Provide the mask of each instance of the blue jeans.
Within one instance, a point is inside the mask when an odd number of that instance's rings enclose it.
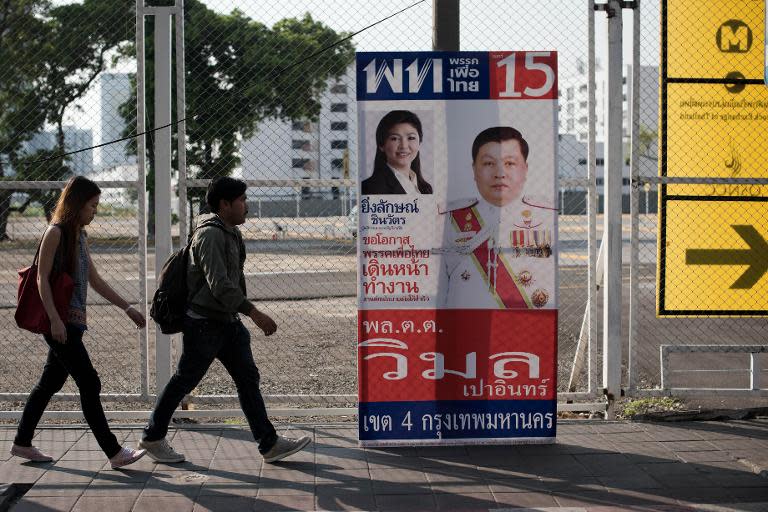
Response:
[[[101,449],[110,458],[118,453],[121,447],[108,425],[100,399],[101,383],[97,372],[92,365],[88,352],[82,341],[84,330],[71,324],[66,324],[67,342],[62,344],[56,341],[48,335],[43,336],[50,347],[41,378],[30,394],[22,414],[14,443],[20,446],[30,446],[37,426],[50,400],[63,386],[68,377],[72,376],[78,388],[83,414]]]
[[[260,375],[254,361],[250,343],[250,334],[240,321],[225,323],[207,319],[194,319],[187,317],[184,323],[182,352],[176,371],[159,397],[142,438],[147,441],[156,441],[166,436],[173,413],[184,397],[198,385],[214,360],[218,358],[233,379],[236,386],[241,407],[249,424],[254,439],[259,441],[259,449],[262,454],[270,450],[277,440],[277,435],[274,427],[268,418],[266,408],[259,389]]]

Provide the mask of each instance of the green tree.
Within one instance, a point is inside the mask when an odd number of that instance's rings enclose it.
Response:
[[[4,78],[0,82],[0,180],[7,179],[12,168],[18,167],[20,152],[24,143],[33,137],[43,126],[45,119],[45,112],[37,89],[44,72],[44,64],[39,57],[46,39],[46,26],[44,18],[49,6],[46,1],[36,0],[17,0],[0,2],[0,60],[3,64],[1,72]],[[8,240],[7,221],[11,208],[12,190],[0,190],[0,241]]]
[[[41,92],[46,106],[46,121],[55,127],[55,154],[66,153],[65,136],[63,123],[66,112],[83,97],[96,79],[112,62],[109,55],[120,56],[121,45],[127,45],[134,32],[135,17],[132,4],[123,0],[84,0],[83,3],[63,5],[50,10],[50,37],[53,42],[45,56],[46,75]],[[30,166],[31,179],[62,180],[70,174],[65,158],[57,159],[59,166],[52,165],[38,169]],[[52,196],[42,203],[48,208],[53,206]]]
[[[34,164],[36,160],[66,153],[64,123],[65,114],[83,97],[99,74],[111,65],[110,54],[119,55],[120,49],[133,35],[134,16],[132,4],[121,0],[86,0],[82,3],[63,5],[52,9],[47,2],[29,0],[14,0],[28,5],[26,17],[18,16],[13,25],[18,30],[25,30],[24,38],[17,36],[9,40],[7,47],[8,62],[24,70],[17,87],[22,89],[0,97],[0,110],[5,110],[6,105],[26,105],[25,115],[17,107],[7,123],[0,122],[0,140],[0,153],[6,154],[16,172],[14,180],[63,180],[71,173],[65,157]],[[23,143],[43,128],[45,122],[55,128],[55,145],[52,149],[24,155],[20,153]],[[33,201],[41,203],[49,217],[59,191],[28,193],[28,200],[19,208],[23,209]],[[4,233],[8,213],[0,220],[0,231]],[[19,28],[27,22],[30,28]],[[8,212],[9,208],[3,209],[0,204],[0,211]]]
[[[188,177],[204,179],[230,174],[238,165],[238,141],[253,134],[259,122],[270,117],[284,119],[316,119],[320,112],[319,96],[325,88],[329,79],[341,75],[354,58],[354,47],[346,41],[296,67],[289,66],[345,37],[307,15],[299,19],[284,19],[270,28],[247,17],[237,9],[227,16],[210,10],[198,0],[186,0],[185,5],[186,123]],[[146,87],[148,128],[154,119],[153,102],[154,87],[152,30],[147,30],[146,46]],[[153,138],[150,134],[147,138],[149,168],[150,218],[153,213],[153,185],[154,179]],[[135,96],[123,106],[122,112],[128,126],[126,133],[135,133]],[[199,189],[191,189],[190,200],[199,202],[203,194]],[[177,161],[174,142],[174,169]],[[177,118],[173,99],[173,119]],[[136,150],[135,140],[131,147]]]
[[[658,161],[656,150],[658,139],[658,135],[656,131],[644,125],[641,125],[639,130],[638,153],[640,157],[653,161]]]

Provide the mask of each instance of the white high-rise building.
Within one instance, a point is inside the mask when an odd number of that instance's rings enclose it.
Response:
[[[559,177],[566,183],[568,178],[581,178],[587,175],[588,108],[587,76],[585,66],[580,66],[577,75],[560,79],[558,166]],[[595,151],[595,168],[597,192],[599,196],[598,211],[602,211],[604,176],[605,118],[607,107],[607,79],[605,71],[598,68],[595,81],[596,140]],[[658,122],[658,67],[640,66],[639,119],[641,129],[656,133]],[[629,138],[631,134],[631,94],[632,66],[625,66],[623,71],[622,102],[623,123],[622,130],[626,155],[629,150]],[[560,191],[561,210],[570,213],[582,213],[586,212],[585,193],[582,186],[564,186]],[[623,210],[628,213],[631,188],[630,166],[626,159],[622,166],[622,182]],[[639,171],[641,175],[655,175],[657,162],[642,155],[639,159]],[[649,196],[647,192],[641,198],[641,209],[655,210],[655,200],[649,208]],[[655,146],[650,152],[655,152]]]
[[[573,134],[579,142],[586,142],[588,138],[588,92],[586,68],[580,65],[577,75],[561,78],[559,85],[559,132],[563,134]],[[658,120],[658,66],[640,66],[640,96],[639,101],[640,125],[652,131],[656,131]],[[605,115],[607,107],[607,78],[605,70],[598,68],[596,72],[595,81],[596,141],[605,141]],[[626,65],[623,70],[622,101],[623,123],[623,137],[628,138],[630,134],[630,105],[629,100],[631,93],[632,65]]]
[[[66,125],[63,127],[65,151],[74,151],[93,146],[93,137],[91,129],[83,129],[73,126]],[[51,150],[55,148],[57,135],[55,131],[49,130],[35,134],[32,139],[25,143],[23,151],[26,154],[32,154],[41,150]],[[74,174],[83,175],[90,173],[93,168],[93,150],[89,150],[67,156],[67,166],[71,169]]]
[[[235,173],[244,179],[326,179],[352,177],[356,176],[356,133],[357,117],[355,97],[354,66],[350,66],[341,78],[329,80],[327,88],[320,97],[321,111],[316,121],[296,120],[292,122],[275,119],[268,119],[259,124],[257,131],[252,137],[241,141],[239,149],[241,168]],[[271,188],[251,191],[263,199],[295,197],[297,192],[296,188]],[[306,199],[309,195],[333,198],[339,191],[328,189],[321,193],[305,189],[300,192]],[[345,160],[349,175],[345,177]]]
[[[96,135],[97,144],[101,144],[122,138],[124,134],[126,123],[119,110],[121,106],[130,99],[131,92],[130,75],[126,73],[102,73],[98,80],[100,106],[99,123]],[[132,165],[136,163],[136,156],[126,154],[127,140],[96,149],[96,164],[101,170],[126,165]]]

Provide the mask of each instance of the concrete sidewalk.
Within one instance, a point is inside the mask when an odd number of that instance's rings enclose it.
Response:
[[[241,427],[203,426],[172,431],[174,447],[187,456],[188,462],[174,465],[156,464],[148,457],[122,470],[111,470],[91,434],[85,428],[44,428],[38,434],[34,443],[58,459],[50,464],[25,463],[8,454],[15,431],[13,427],[0,428],[1,463],[0,481],[6,484],[4,511],[11,501],[12,512],[39,510],[118,512],[126,511],[281,510],[479,510],[520,509],[581,511],[586,510],[657,510],[768,511],[768,419],[721,422],[650,423],[563,421],[558,425],[558,444],[550,445],[365,449],[357,447],[355,428],[349,425],[291,427],[290,435],[310,434],[314,441],[306,451],[276,465],[263,464],[247,429]],[[140,428],[115,428],[118,437],[132,446],[139,438]],[[10,495],[27,490],[20,499],[11,500]]]

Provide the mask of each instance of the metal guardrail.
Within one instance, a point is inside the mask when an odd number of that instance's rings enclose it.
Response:
[[[715,395],[751,392],[760,396],[768,396],[768,389],[763,389],[761,382],[761,354],[768,353],[768,346],[764,345],[660,345],[661,373],[661,391],[672,393],[676,395],[687,394],[705,394]],[[749,372],[750,384],[748,388],[675,388],[669,387],[669,374],[677,371],[670,369],[669,355],[674,353],[682,354],[697,353],[742,353],[749,354],[749,368],[742,369],[686,370],[697,372],[731,372],[738,371]]]

